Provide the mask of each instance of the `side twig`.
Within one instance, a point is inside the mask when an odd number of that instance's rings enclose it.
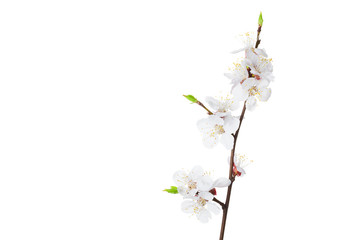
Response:
[[[220,204],[223,210],[225,208],[225,204],[216,198],[214,196],[213,201],[219,204],[219,206]]]
[[[197,101],[197,104],[204,108],[208,113],[208,115],[213,115],[213,113],[207,108],[206,108],[204,104],[199,101]]]

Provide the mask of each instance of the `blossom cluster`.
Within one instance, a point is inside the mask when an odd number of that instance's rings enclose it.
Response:
[[[222,187],[226,187],[230,185],[230,180],[226,178],[218,178],[217,180],[213,181],[209,174],[205,172],[200,166],[196,166],[190,171],[180,170],[175,173],[173,177],[175,184],[177,185],[178,193],[182,195],[185,200],[182,204],[182,210],[187,213],[191,213],[197,216],[198,219],[202,222],[208,222],[211,217],[211,212],[217,215],[220,211],[219,207],[213,200],[216,194],[216,188]]]
[[[265,102],[271,97],[271,89],[269,86],[274,79],[273,72],[272,60],[263,48],[257,48],[260,42],[259,37],[263,20],[260,13],[259,24],[259,29],[256,39],[256,33],[247,33],[240,36],[243,46],[239,49],[232,52],[234,54],[239,54],[244,53],[244,55],[237,60],[225,75],[230,80],[231,90],[227,95],[217,98],[208,96],[205,100],[211,110],[191,95],[183,95],[190,101],[198,104],[207,111],[208,116],[198,121],[197,126],[202,135],[202,140],[204,145],[209,148],[216,146],[219,142],[228,150],[232,150],[232,159],[228,158],[231,165],[229,178],[219,178],[214,181],[210,176],[210,174],[204,171],[202,167],[196,166],[190,171],[180,170],[175,173],[173,177],[176,186],[163,190],[171,193],[183,195],[184,200],[181,207],[184,212],[193,214],[202,222],[208,222],[211,217],[211,213],[218,214],[221,210],[220,205],[223,209],[229,206],[214,198],[217,194],[216,188],[220,188],[227,187],[232,184],[236,177],[243,177],[246,173],[244,168],[251,163],[245,155],[235,154],[235,149],[234,141],[237,136],[245,110],[253,111],[260,102]],[[243,108],[241,118],[234,113],[239,109],[242,104]]]
[[[202,139],[205,146],[211,148],[221,142],[228,150],[232,149],[234,141],[233,135],[239,127],[239,118],[234,116],[232,112],[238,109],[241,102],[245,102],[246,108],[251,111],[255,109],[258,101],[265,102],[271,97],[271,90],[269,87],[270,82],[274,79],[272,72],[273,72],[272,60],[266,53],[265,49],[255,48],[255,40],[254,33],[246,33],[240,36],[244,44],[242,48],[232,52],[235,53],[245,52],[245,56],[240,60],[232,64],[234,68],[229,68],[230,72],[224,74],[231,80],[232,90],[227,96],[216,99],[213,97],[207,97],[206,100],[213,112],[207,118],[199,120],[197,125],[202,135]]]

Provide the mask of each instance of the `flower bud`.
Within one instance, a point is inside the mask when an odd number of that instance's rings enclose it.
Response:
[[[162,190],[172,194],[177,194],[178,192],[178,190],[176,186],[171,186],[171,188],[170,189],[166,189]]]
[[[193,103],[197,103],[198,101],[194,96],[190,95],[183,95],[183,96]]]
[[[262,26],[263,22],[262,13],[261,11],[259,17],[258,21],[258,25],[261,26]]]

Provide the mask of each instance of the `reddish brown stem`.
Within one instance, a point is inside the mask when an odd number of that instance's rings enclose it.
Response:
[[[227,215],[229,207],[230,199],[231,195],[232,185],[235,180],[235,177],[233,173],[234,158],[235,154],[235,150],[237,139],[239,132],[244,116],[246,109],[246,102],[245,100],[242,112],[240,118],[239,126],[237,130],[233,136],[234,136],[234,143],[233,147],[231,151],[230,161],[229,174],[229,179],[231,183],[228,187],[227,195],[226,198],[225,205],[223,208],[223,215],[221,227],[220,238],[218,239],[223,240],[224,236],[226,224]],[[257,40],[255,44],[255,48],[259,48],[258,47],[261,41],[259,38],[262,26],[260,25],[258,26],[257,35]]]
[[[260,45],[261,40],[259,38],[262,26],[260,24],[257,31],[257,40],[255,46],[255,48],[258,48],[259,43]]]
[[[213,201],[219,204],[219,206],[220,204],[223,210],[225,208],[225,204],[216,198],[214,196]]]
[[[230,201],[232,186],[233,183],[235,179],[235,177],[233,174],[233,168],[234,162],[235,150],[237,139],[239,132],[244,116],[246,109],[246,102],[245,100],[242,112],[239,120],[240,120],[238,129],[237,130],[234,135],[234,143],[233,147],[231,151],[230,162],[229,175],[229,179],[231,182],[231,183],[228,187],[226,199],[224,208],[223,209],[223,216],[222,220],[220,236],[220,240],[223,240],[225,231],[227,215]]]

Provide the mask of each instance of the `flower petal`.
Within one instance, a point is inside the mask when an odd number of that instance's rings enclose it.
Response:
[[[271,94],[271,89],[269,88],[261,88],[263,89],[259,89],[260,96],[259,94],[258,99],[261,101],[266,101],[270,98]]]
[[[202,167],[200,166],[194,166],[196,167],[192,167],[194,168],[190,171],[189,176],[191,179],[197,179],[201,177],[204,173],[204,171]]]
[[[240,48],[242,49],[235,50],[230,52],[230,53],[235,54],[245,50],[247,48]]]
[[[221,135],[221,137],[220,142],[224,145],[226,149],[231,150],[233,146],[234,141],[234,137],[229,133],[225,133]]]
[[[197,187],[199,191],[210,191],[208,190],[212,189],[213,183],[213,181],[209,176],[205,175],[198,179],[197,183]]]
[[[248,98],[249,94],[249,91],[243,88],[242,85],[239,84],[235,86],[232,90],[232,94],[233,94],[235,98],[235,102],[236,100],[239,101],[244,101]]]
[[[198,220],[203,223],[207,223],[209,220],[210,218],[211,220],[211,214],[208,210],[204,209],[202,210],[201,210],[197,216]]]
[[[220,101],[216,99],[213,97],[208,96],[208,98],[207,96],[205,100],[210,106],[210,107],[216,111],[219,109],[220,105]]]
[[[239,167],[237,167],[238,172],[242,173],[241,174],[240,177],[243,177],[246,173],[244,169],[245,168]]]
[[[206,147],[211,148],[215,146],[218,142],[219,140],[219,133],[214,130],[215,126],[218,125],[222,126],[224,122],[224,120],[219,116],[215,114],[214,114],[205,119],[202,119],[198,121],[197,125],[200,131],[203,135],[203,143]]]
[[[253,111],[256,107],[256,105],[257,101],[255,97],[251,96],[251,98],[250,96],[246,102],[246,107],[249,111]]]
[[[229,115],[224,118],[224,123],[223,127],[225,132],[228,133],[233,133],[238,129],[239,125],[239,119],[230,115]]]
[[[181,207],[182,211],[186,213],[192,213],[194,212],[194,208],[196,203],[194,201],[190,200],[184,200],[186,201],[182,202]]]
[[[265,88],[269,86],[270,83],[271,82],[266,79],[262,78],[262,79],[258,81],[257,86],[258,89]]]
[[[200,195],[198,196],[208,201],[211,201],[214,197],[214,195],[209,192],[201,192],[197,195]]]
[[[264,57],[268,57],[267,53],[266,53],[265,49],[263,49],[255,48],[254,50],[256,54],[264,56]]]
[[[180,170],[176,172],[175,172],[173,176],[173,179],[176,185],[179,186],[184,186],[186,184],[187,180],[187,174],[184,170]]]
[[[257,80],[254,78],[247,78],[242,84],[243,89],[248,90],[254,86],[256,86],[258,81],[259,80]]]
[[[220,136],[217,134],[212,134],[214,135],[208,134],[203,136],[202,141],[205,147],[210,148],[211,148],[215,147],[218,143],[220,139]]]
[[[216,204],[212,202],[208,202],[207,204],[207,208],[212,212],[215,214],[219,214],[221,211],[220,207]]]
[[[231,181],[229,179],[225,178],[218,178],[218,179],[214,181],[213,186],[214,188],[219,187],[228,187],[231,183]]]

